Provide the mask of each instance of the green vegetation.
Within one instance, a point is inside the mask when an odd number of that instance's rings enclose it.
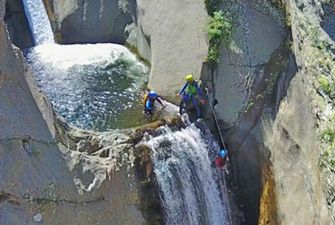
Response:
[[[321,156],[320,154],[319,165],[324,168],[328,168],[334,171],[335,173],[335,142],[330,142],[332,143],[328,143],[328,148],[322,152]]]
[[[226,16],[224,16],[223,12],[221,10],[213,12],[213,15],[209,17],[208,27],[207,30],[209,41],[209,49],[207,59],[208,62],[212,62],[217,63],[218,61],[218,49],[221,42],[222,41],[224,42],[223,43],[227,45],[230,43],[232,35],[232,24],[231,19],[230,19]]]
[[[335,52],[335,45],[331,43],[326,39],[320,35],[320,28],[316,27],[309,23],[303,27],[308,27],[306,31],[306,37],[311,43],[306,55],[306,59],[308,59],[309,69],[315,77],[315,81],[314,85],[319,92],[323,94],[324,101],[334,107],[335,105],[335,58],[332,52]]]
[[[314,52],[316,58],[317,58],[315,62],[316,63],[315,67],[316,69],[315,73],[317,77],[318,84],[317,85],[318,90],[326,95],[330,99],[327,101],[331,100],[331,105],[335,105],[333,100],[335,99],[335,86],[334,82],[335,78],[335,67],[334,58],[329,52],[331,51],[332,47],[332,46],[324,41],[319,41],[319,43],[315,44],[313,47],[315,48]]]
[[[335,138],[335,131],[331,128],[327,128],[320,134],[320,138],[323,142],[328,143],[334,142]]]
[[[320,156],[320,160],[319,162],[321,167],[329,168],[329,166],[335,170],[335,113],[333,113],[333,114],[329,119],[329,126],[322,130],[322,131],[319,136],[320,139],[323,144],[325,144],[326,148],[322,152]]]
[[[319,90],[324,92],[325,94],[330,95],[330,94],[332,91],[332,86],[331,86],[329,81],[326,76],[321,75],[318,79],[319,85]]]
[[[322,117],[319,121],[319,125],[320,129],[319,134],[319,139],[322,144],[319,160],[319,165],[326,171],[331,171],[335,172],[335,111],[329,116],[329,110],[334,110],[335,104],[335,64],[333,52],[335,48],[334,45],[320,35],[320,28],[316,27],[309,23],[305,24],[306,30],[306,39],[311,43],[310,47],[306,52],[306,59],[310,73],[314,74],[314,86],[322,96],[316,103],[317,107],[321,110]],[[328,112],[325,112],[326,108]],[[328,107],[324,106],[328,105]]]

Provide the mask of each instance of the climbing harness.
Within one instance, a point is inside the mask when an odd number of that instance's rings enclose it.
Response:
[[[182,98],[180,104],[179,109],[180,114],[181,114],[187,111],[187,107],[190,102],[191,102],[196,111],[198,119],[199,118],[201,117],[201,110],[199,104],[199,100],[203,103],[201,99],[204,97],[200,88],[201,83],[194,80],[192,75],[188,75],[186,78],[187,82],[184,85],[179,92],[179,95],[183,97]]]

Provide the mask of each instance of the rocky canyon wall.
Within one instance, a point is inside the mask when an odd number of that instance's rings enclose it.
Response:
[[[4,20],[7,26],[7,29],[9,33],[11,40],[15,45],[21,49],[25,49],[30,47],[33,46],[33,42],[30,31],[29,27],[24,11],[22,3],[20,0],[12,0],[8,1],[9,0],[5,1],[5,6],[4,11],[6,8],[6,12],[4,16]]]
[[[140,210],[140,194],[138,190],[138,181],[135,176],[134,158],[131,141],[126,136],[119,133],[111,133],[103,135],[75,130],[71,141],[68,135],[64,134],[66,128],[56,129],[55,125],[60,123],[53,123],[54,115],[49,103],[39,92],[24,65],[21,51],[12,44],[3,19],[5,12],[5,1],[0,0],[0,7],[0,148],[0,218],[1,224],[94,224],[143,224],[145,220]],[[100,147],[104,149],[102,157],[99,153]]]
[[[283,197],[282,202],[278,202],[280,208],[279,213],[283,213],[282,220],[288,224],[306,223],[321,224],[333,224],[335,220],[334,213],[334,171],[329,163],[329,159],[333,157],[334,153],[328,155],[324,153],[327,151],[334,152],[334,147],[331,142],[325,141],[324,136],[325,131],[329,126],[334,127],[334,121],[330,118],[334,111],[333,107],[329,107],[334,104],[333,98],[328,97],[332,95],[327,89],[324,81],[327,80],[333,86],[332,80],[335,74],[335,48],[333,30],[335,19],[335,13],[334,1],[295,1],[291,0],[286,2],[288,8],[289,20],[292,28],[293,48],[299,70],[298,69],[297,78],[300,82],[293,83],[292,88],[292,100],[288,97],[282,106],[284,110],[286,107],[293,108],[294,99],[298,100],[295,107],[297,111],[294,118],[295,126],[290,123],[289,137],[291,132],[294,141],[302,141],[301,148],[294,152],[300,160],[296,162],[291,161],[291,166],[304,165],[299,168],[301,171],[297,173],[292,172],[288,177],[285,173],[286,181],[279,175],[277,179],[279,183],[279,187],[285,187],[285,182],[290,183],[290,187],[284,188],[280,192]],[[289,215],[290,209],[285,206],[288,204],[293,205],[293,209],[303,213],[299,214],[294,217]],[[292,185],[297,190],[304,187],[304,191],[297,194],[293,191],[291,196],[287,195],[287,189],[292,190]],[[286,153],[278,149],[278,151],[274,151],[274,159],[281,154]],[[306,109],[308,114],[299,108],[307,103]],[[286,162],[286,167],[281,164],[277,164],[284,172],[288,163]],[[306,100],[293,97],[299,95]],[[305,120],[301,120],[304,116],[310,114]],[[286,121],[292,115],[289,112]],[[286,197],[297,199],[294,201],[290,200]],[[296,85],[301,85],[300,91],[298,95],[299,86]],[[301,205],[302,201],[304,206],[302,211]],[[279,119],[278,123],[285,123]],[[280,113],[284,115],[285,110]]]
[[[333,101],[329,97],[330,92],[325,88],[324,81],[330,82],[335,73],[334,54],[335,47],[331,29],[334,25],[334,1],[292,1],[286,1],[287,20],[291,27],[292,33],[292,50],[295,55],[298,70],[289,87],[286,98],[282,101],[272,127],[272,133],[265,129],[265,144],[271,152],[271,160],[273,164],[276,186],[278,209],[278,218],[281,224],[334,224],[334,218],[334,174],[331,170],[332,166],[324,162],[328,162],[332,155],[325,155],[324,151],[334,151],[332,144],[324,140],[323,135],[327,126],[334,126],[333,122],[328,116],[333,114],[333,108],[326,105],[333,105]]]
[[[276,107],[276,98],[279,103],[283,91],[274,92],[278,78],[282,79],[281,88],[285,90],[295,71],[294,59],[287,49],[287,43],[290,39],[289,32],[285,26],[282,13],[267,1],[245,1],[223,1],[220,8],[231,20],[233,31],[232,39],[228,45],[222,44],[219,49],[220,61],[212,73],[203,74],[204,81],[209,88],[213,99],[217,99],[218,103],[214,108],[225,141],[229,150],[232,164],[232,185],[237,188],[237,200],[244,214],[240,219],[248,224],[258,224],[260,200],[262,193],[263,173],[269,157],[269,153],[263,143],[262,126],[262,115],[272,115]]]
[[[334,224],[335,180],[332,157],[334,157],[333,133],[328,131],[334,127],[333,115],[334,110],[332,86],[335,72],[334,61],[334,1],[289,0],[285,1],[249,0],[230,1],[226,0],[220,6],[224,13],[229,13],[233,19],[233,37],[229,46],[220,45],[220,62],[212,74],[209,69],[203,76],[205,82],[210,88],[211,96],[218,99],[219,104],[214,108],[219,120],[219,125],[230,150],[232,166],[232,184],[238,188],[238,200],[244,214],[241,219],[250,224]],[[65,212],[54,203],[54,197],[46,198],[49,192],[69,211],[67,220],[54,222],[79,222],[89,224],[90,211],[79,220],[70,217],[75,210],[70,203],[80,207],[85,204],[92,204],[91,210],[101,212],[106,221],[118,216],[123,203],[118,204],[119,208],[108,208],[114,200],[112,196],[117,193],[110,191],[112,184],[104,183],[91,195],[79,195],[73,180],[76,175],[88,183],[96,176],[95,172],[82,173],[80,166],[74,171],[68,172],[68,163],[63,157],[67,155],[65,146],[55,144],[56,130],[48,122],[53,116],[48,104],[37,106],[26,83],[30,78],[25,72],[20,51],[12,47],[3,23],[1,19],[0,44],[0,97],[6,100],[0,103],[0,155],[2,171],[20,171],[0,177],[7,182],[0,184],[0,200],[8,213],[1,215],[9,221],[32,221],[40,211],[47,222]],[[126,44],[151,64],[151,74],[148,86],[168,98],[173,99],[180,86],[184,83],[184,74],[193,73],[199,78],[208,48],[205,32],[207,17],[203,0],[164,1],[148,0],[89,1],[85,0],[55,1],[45,0],[57,39],[61,43],[113,42]],[[133,224],[134,219],[142,215],[133,207],[129,207],[131,218],[122,220],[124,224]],[[74,165],[86,165],[79,158],[88,162],[92,160],[77,154]],[[121,196],[135,205],[137,195],[135,190],[134,196]],[[36,179],[29,183],[25,172],[28,168]],[[5,1],[0,0],[0,18],[4,17]],[[104,161],[97,171],[103,171],[109,168]],[[45,100],[37,93],[33,93],[39,103]],[[268,178],[263,171],[273,171],[273,177]],[[265,191],[271,193],[269,199],[263,199]],[[275,214],[264,217],[263,213],[268,210]],[[41,206],[37,199],[50,202]],[[53,170],[60,170],[61,176],[54,174]],[[18,162],[21,170],[14,170]],[[24,180],[24,185],[18,185],[20,179]],[[114,179],[120,189],[124,187]],[[65,190],[60,184],[69,185]],[[115,213],[110,216],[108,209]],[[42,181],[43,175],[49,178]],[[269,209],[275,205],[277,210]],[[10,177],[19,177],[15,181]],[[57,187],[52,186],[55,180]]]
[[[204,79],[212,89],[212,97],[217,98],[219,102],[215,107],[221,130],[231,152],[233,185],[238,186],[238,198],[245,214],[243,219],[249,224],[328,224],[335,223],[332,214],[334,201],[333,180],[334,174],[329,165],[321,167],[324,149],[331,152],[320,136],[326,124],[332,126],[329,119],[331,98],[323,91],[327,86],[320,77],[329,81],[334,74],[333,64],[334,60],[333,33],[331,28],[334,23],[333,3],[318,1],[245,1],[224,1],[220,8],[225,12],[233,15],[233,38],[229,46],[222,45],[220,51],[220,62],[217,68]],[[269,190],[267,174],[262,173],[267,166],[273,169],[272,191]],[[277,208],[275,214],[265,218],[260,213],[271,211],[274,204]],[[264,202],[270,202],[267,209],[260,209],[256,205],[264,207]],[[271,196],[272,200],[261,199],[265,196]],[[266,195],[263,191],[275,194]],[[328,113],[328,119],[324,118]]]
[[[262,173],[265,165],[271,167],[274,174],[274,184],[272,188],[278,199],[271,199],[278,207],[278,224],[296,224],[308,222],[323,224],[328,223],[328,219],[325,198],[330,199],[333,194],[325,197],[319,166],[319,135],[315,99],[319,100],[315,74],[322,73],[324,69],[315,69],[319,55],[310,52],[323,52],[328,47],[315,47],[317,42],[324,43],[322,39],[333,40],[331,4],[325,5],[320,1],[311,2],[306,0],[278,1],[255,0],[251,1],[241,0],[239,1],[223,1],[219,8],[233,18],[233,37],[230,46],[220,46],[220,61],[213,74],[209,71],[203,78],[211,90],[212,97],[217,98],[219,103],[215,108],[223,132],[231,150],[233,167],[233,183],[239,187],[239,198],[248,223],[257,223],[259,216],[259,206],[265,181]],[[207,17],[202,1],[174,1],[164,2],[139,0],[135,2],[117,1],[119,13],[128,14],[127,24],[123,24],[120,30],[124,36],[124,42],[151,63],[151,75],[148,87],[155,89],[165,96],[172,98],[183,81],[183,75],[190,72],[199,77],[203,62],[206,56],[207,50],[205,31]],[[81,15],[93,13],[98,17],[98,10],[89,11],[88,3],[75,1],[74,5],[82,11]],[[70,16],[61,16],[56,23],[61,27],[65,24],[71,24],[73,11],[66,10]],[[58,8],[54,7],[54,15],[63,8],[61,3]],[[316,34],[323,34],[321,39],[317,41]],[[297,210],[297,215],[291,212]]]

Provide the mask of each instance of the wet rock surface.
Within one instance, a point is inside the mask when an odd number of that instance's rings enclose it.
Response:
[[[277,210],[277,204],[273,204],[276,202],[275,183],[272,169],[271,165],[268,164],[263,167],[263,177],[262,194],[260,200],[260,216],[258,222],[259,225],[264,225],[268,224],[275,225],[279,224]]]
[[[41,95],[28,72],[24,68],[21,52],[11,44],[8,33],[5,29],[3,21],[0,23],[0,96],[1,100],[0,109],[0,165],[1,169],[0,178],[0,212],[1,224],[111,224],[143,224],[145,220],[140,209],[141,202],[140,198],[139,183],[135,176],[134,161],[132,142],[127,134],[120,132],[105,134],[72,129],[56,118],[51,107],[46,98]]]
[[[66,44],[81,43],[104,43],[109,42],[121,44],[125,42],[126,36],[124,30],[127,25],[133,22],[132,16],[137,14],[132,1],[120,1],[116,0],[108,1],[79,1],[75,0],[64,2],[66,1],[59,1],[45,0],[46,6],[56,37],[57,42]]]
[[[29,28],[28,22],[25,16],[25,13],[21,1],[15,0],[7,0],[4,8],[6,11],[4,18],[11,40],[15,45],[21,49],[25,49],[30,47],[33,46],[33,42]]]
[[[324,126],[325,121],[318,118],[324,109],[319,105],[320,92],[316,91],[315,82],[317,75],[332,76],[333,70],[319,60],[334,55],[334,43],[333,26],[334,19],[333,2],[324,5],[321,1],[286,1],[288,19],[284,21],[291,23],[292,39],[284,24],[283,14],[266,0],[241,1],[225,1],[221,8],[232,13],[236,29],[230,47],[221,46],[221,61],[211,78],[212,95],[220,101],[215,107],[221,129],[228,144],[233,165],[232,184],[237,186],[237,199],[244,213],[239,221],[246,224],[268,223],[295,224],[332,224],[334,220],[334,171],[329,164],[322,168],[322,174],[318,166],[319,150],[325,148],[318,138],[318,128]],[[36,89],[30,75],[23,69],[21,52],[12,46],[2,20],[0,26],[0,99],[0,153],[1,180],[0,189],[0,217],[7,224],[41,223],[50,224],[63,224],[74,223],[87,224],[98,223],[103,224],[118,221],[122,224],[141,224],[148,220],[150,224],[163,224],[148,149],[134,146],[143,136],[145,132],[153,134],[155,129],[145,127],[132,131],[101,133],[74,129],[54,116],[51,105]],[[170,98],[182,83],[184,74],[191,72],[198,76],[207,48],[203,31],[206,16],[203,10],[203,2],[174,2],[164,3],[173,13],[164,13],[162,2],[137,2],[115,1],[109,3],[68,1],[66,4],[46,1],[59,40],[65,43],[107,41],[126,42],[152,63],[152,77],[149,85]],[[109,20],[117,21],[122,20],[120,24],[104,29]],[[150,126],[156,127],[170,123],[163,120],[159,120]],[[0,7],[0,19],[5,15],[5,7]],[[176,9],[182,16],[178,17],[174,14]],[[264,162],[270,168],[264,172]],[[108,14],[108,7],[112,7],[112,13]],[[95,22],[101,25],[94,29]],[[273,170],[273,177],[267,172]],[[322,47],[318,43],[328,43]],[[272,207],[277,201],[277,209]],[[2,0],[0,6],[6,5]]]
[[[232,40],[229,46],[221,45],[220,54],[220,62],[214,76],[214,87],[215,91],[214,95],[219,101],[216,112],[222,121],[232,124],[237,121],[247,107],[249,100],[253,82],[262,76],[262,71],[274,52],[278,49],[285,39],[286,33],[280,14],[275,8],[265,1],[241,1],[235,2],[225,1],[220,8],[226,13],[231,15],[234,19],[232,23],[234,28]],[[225,107],[222,105],[230,105],[223,110],[218,110]]]
[[[260,200],[262,186],[262,172],[263,164],[268,158],[269,154],[262,142],[261,126],[262,114],[271,114],[274,110],[277,98],[280,99],[275,90],[278,80],[284,80],[281,88],[285,89],[284,83],[288,83],[292,76],[286,43],[289,39],[288,33],[284,25],[281,13],[273,6],[265,1],[241,1],[235,2],[225,1],[220,8],[234,18],[232,22],[234,27],[232,40],[229,46],[222,45],[220,51],[220,61],[217,67],[209,77],[204,78],[210,90],[212,99],[216,98],[219,103],[214,108],[225,141],[229,150],[232,164],[232,184],[236,189],[238,205],[243,205],[241,209],[245,214],[240,216],[240,222],[247,224],[258,224]]]
[[[118,130],[111,132],[97,132],[78,129],[70,126],[55,114],[48,100],[39,90],[32,76],[24,67],[21,52],[17,49],[12,47],[8,34],[2,24],[0,35],[1,60],[0,93],[1,99],[7,99],[0,104],[1,131],[0,136],[0,162],[1,170],[6,172],[1,173],[0,198],[2,204],[0,211],[1,223],[10,224],[40,223],[45,224],[130,224],[162,224],[163,219],[154,175],[150,168],[151,160],[148,152],[133,148],[135,143],[141,139],[146,132],[153,133],[156,127],[168,124],[179,124],[177,117],[164,119],[152,118],[157,121],[147,127],[139,128],[135,130]],[[164,113],[157,112],[158,117],[164,117]]]
[[[242,203],[246,224],[268,223],[295,224],[311,223],[316,224],[332,224],[330,215],[333,208],[333,192],[331,186],[333,182],[333,174],[329,168],[322,175],[319,165],[320,147],[319,130],[320,120],[315,112],[322,111],[316,80],[318,75],[329,77],[333,68],[331,63],[324,63],[332,59],[331,53],[333,40],[331,36],[332,16],[331,3],[322,6],[321,2],[312,2],[303,1],[275,1],[273,7],[266,1],[241,1],[230,7],[242,9],[235,16],[236,28],[231,46],[222,48],[224,61],[220,62],[217,69],[209,80],[215,81],[208,86],[214,88],[213,97],[218,99],[219,103],[215,108],[219,121],[220,126],[231,153],[231,159],[233,166],[233,185],[238,185],[237,198]],[[269,178],[263,169],[265,165],[270,165],[273,171],[273,178]],[[265,206],[269,199],[264,201],[264,196],[269,196],[273,202],[277,202],[277,209],[272,209],[272,205]],[[292,26],[292,40],[288,31],[284,28],[284,22]],[[277,16],[286,11],[286,19]],[[227,62],[240,62],[232,66]],[[269,183],[272,179],[273,184],[269,191]],[[260,211],[252,206],[260,205]],[[244,20],[252,15],[254,19]],[[258,27],[257,22],[265,24]],[[323,30],[320,24],[323,18]],[[281,6],[278,11],[274,6]],[[275,214],[269,213],[276,210]],[[238,41],[234,43],[238,35]],[[326,183],[323,187],[322,182]]]

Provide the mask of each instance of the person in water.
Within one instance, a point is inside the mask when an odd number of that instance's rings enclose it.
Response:
[[[156,100],[160,103],[163,108],[165,107],[161,100],[160,96],[154,91],[150,91],[146,96],[144,100],[144,113],[151,116],[154,114],[154,104]]]
[[[223,169],[226,163],[227,159],[227,150],[223,149],[221,149],[218,154],[216,158],[215,159],[215,164],[218,168]]]
[[[201,116],[201,112],[200,107],[198,103],[198,98],[203,105],[205,102],[203,96],[202,90],[200,88],[198,84],[194,79],[192,74],[190,74],[186,76],[186,82],[179,92],[178,95],[181,99],[179,112],[182,114],[183,109],[186,108],[187,103],[192,100],[192,103],[196,110],[197,116],[199,119]]]

